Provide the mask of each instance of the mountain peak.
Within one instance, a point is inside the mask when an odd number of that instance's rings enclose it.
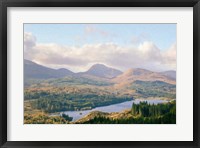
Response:
[[[123,73],[119,70],[109,67],[108,67],[103,64],[94,64],[89,70],[85,72],[87,74],[96,76],[101,77],[108,78],[112,78],[117,76]]]
[[[64,77],[70,75],[71,75],[74,73],[67,69],[58,69],[58,70],[46,67],[33,62],[28,60],[24,60],[24,74],[25,78],[30,79],[41,79],[58,78]]]
[[[113,82],[120,84],[121,85],[116,85],[116,87],[119,87],[124,86],[138,80],[141,81],[162,81],[170,84],[174,84],[176,83],[175,79],[170,78],[168,73],[167,74],[163,73],[155,72],[148,70],[140,68],[132,68],[130,69],[129,69],[122,74],[113,79]],[[122,82],[124,83],[121,83]]]
[[[101,64],[97,63],[97,64],[92,65],[90,69],[97,68],[109,68],[103,64]]]

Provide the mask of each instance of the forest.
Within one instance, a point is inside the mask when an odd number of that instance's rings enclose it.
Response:
[[[25,89],[24,97],[26,101],[25,104],[28,101],[33,110],[40,110],[49,113],[59,112],[66,111],[70,111],[85,110],[92,109],[96,107],[105,106],[119,103],[127,101],[133,100],[133,98],[138,98],[161,97],[173,99],[176,97],[176,85],[169,84],[164,82],[158,81],[150,82],[152,81],[142,81],[136,80],[132,85],[125,89],[117,90],[117,89],[113,91],[111,88],[100,88],[93,86],[68,86],[64,87],[59,86],[37,87],[38,88],[30,87]]]
[[[176,99],[176,71],[168,72],[154,72],[149,70],[138,68],[130,68],[123,72],[117,69],[101,64],[93,64],[87,71],[74,73],[66,69],[52,69],[30,61],[25,60],[24,79],[24,115],[25,123],[29,124],[33,123],[34,124],[38,123],[41,124],[49,123],[56,124],[76,123],[77,120],[84,118],[84,115],[77,119],[74,115],[69,116],[64,114],[61,115],[61,112],[72,111],[78,111],[82,112],[86,110],[91,110],[98,107],[104,107],[129,101],[137,100],[155,100],[172,101]],[[87,121],[81,120],[81,123],[133,123],[139,124],[142,123],[176,123],[175,105],[171,102],[169,104],[151,105],[146,102],[138,104],[133,104],[132,109],[130,103],[128,107],[121,107],[130,111],[123,113],[123,111],[116,108],[112,110],[112,113],[108,113],[104,112],[103,116],[93,116],[92,111],[87,114],[89,116],[91,112],[93,118],[89,118]],[[116,118],[111,116],[110,114],[115,114]]]
[[[81,123],[82,124],[176,124],[176,102],[174,101],[171,102],[163,104],[159,104],[155,105],[153,104],[151,105],[146,102],[141,102],[138,104],[134,104],[134,102],[130,111],[131,116],[128,118],[122,118],[114,119],[104,116],[99,116],[89,120]]]
[[[159,81],[142,81],[138,80],[134,82],[130,87],[131,89],[135,89],[136,91],[136,93],[145,98],[152,97],[163,97],[175,99],[176,97],[176,85],[169,84],[165,82]]]
[[[45,112],[50,113],[65,111],[84,110],[91,109],[97,107],[109,105],[123,102],[132,100],[132,98],[130,97],[124,96],[104,95],[100,96],[95,94],[64,94],[42,93],[39,94],[35,93],[36,97],[40,95],[40,99],[37,99],[29,101],[30,106],[31,104],[32,109],[35,109],[40,110]]]
[[[138,104],[133,103],[131,109],[122,117],[124,118],[113,118],[107,113],[108,115],[103,114],[99,116],[95,116],[83,122],[72,122],[72,117],[68,117],[70,116],[63,114],[58,115],[60,116],[50,116],[44,112],[40,112],[32,114],[28,114],[26,113],[24,117],[24,123],[27,124],[69,124],[73,123],[78,124],[176,124],[176,101],[171,101],[171,102],[160,104],[154,105],[156,104],[149,104],[146,102],[141,102]]]

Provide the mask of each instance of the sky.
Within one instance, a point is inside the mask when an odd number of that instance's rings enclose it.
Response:
[[[99,63],[124,71],[125,71],[131,68],[143,68],[155,71],[176,70],[176,24],[24,24],[24,58],[45,66],[57,69],[60,68],[66,68],[75,72],[85,71],[94,64]]]

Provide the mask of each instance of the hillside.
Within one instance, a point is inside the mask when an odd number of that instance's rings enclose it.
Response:
[[[145,98],[154,97],[154,98],[157,97],[162,97],[175,99],[176,97],[176,85],[175,85],[160,81],[143,81],[138,80],[134,81],[131,85],[129,89],[134,89],[136,94],[141,97]]]
[[[90,113],[84,117],[72,123],[79,124],[175,124],[176,122],[176,103],[175,101],[171,101],[163,104],[151,105],[146,102],[141,102],[138,104],[133,104],[131,109],[128,109],[121,112],[115,112],[109,113],[97,111],[94,111]]]
[[[104,78],[108,78],[110,79],[115,77],[123,73],[119,70],[112,68],[106,66],[102,64],[96,64],[94,65],[88,70],[86,72],[80,73],[78,74],[84,74],[91,75]]]
[[[176,71],[170,70],[172,71],[168,71],[160,72],[160,74],[161,74],[168,77],[173,79],[176,80]]]
[[[130,69],[126,71],[122,74],[113,79],[112,80],[113,83],[115,83],[115,88],[122,88],[131,86],[133,82],[138,81],[136,80],[143,81],[160,81],[171,84],[175,85],[176,83],[176,81],[172,78],[163,74],[160,73],[138,68],[134,69]]]
[[[69,75],[73,75],[74,73],[69,70],[62,68],[63,69],[58,69],[58,70],[50,68],[40,65],[28,60],[24,60],[24,78],[25,80],[30,79],[42,79],[59,78],[64,77]]]
[[[176,81],[172,78],[161,73],[154,72],[147,70],[138,68],[136,69],[130,69],[122,73],[122,72],[104,65],[100,64],[93,65],[88,71],[81,73],[74,73],[66,69],[59,69],[57,70],[46,67],[27,60],[25,60],[24,70],[25,78],[25,87],[24,94],[25,106],[29,106],[33,110],[42,110],[48,113],[52,113],[56,112],[65,111],[84,110],[91,109],[96,107],[105,106],[132,100],[135,98],[164,98],[168,100],[176,98]]]

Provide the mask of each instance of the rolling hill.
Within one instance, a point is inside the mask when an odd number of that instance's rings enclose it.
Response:
[[[161,74],[168,77],[173,79],[176,80],[176,71],[170,70],[172,71],[168,71],[160,72],[160,74]]]
[[[24,60],[24,76],[25,80],[28,79],[46,79],[55,78],[59,78],[71,75],[75,74],[74,73],[67,69],[61,68],[63,69],[58,69],[58,70],[50,68],[40,65],[28,60]]]
[[[135,81],[137,80],[144,81],[161,81],[171,84],[176,84],[176,81],[172,78],[166,75],[162,74],[158,72],[154,72],[147,70],[139,68],[135,68],[137,69],[130,69],[126,71],[122,74],[113,79],[112,78],[112,82],[116,83],[116,86],[123,86],[131,84]]]
[[[106,78],[110,79],[115,77],[123,73],[119,70],[112,68],[106,66],[102,64],[96,64],[92,66],[88,71],[80,73],[78,74],[83,74],[92,75],[97,77]]]
[[[25,79],[44,79],[57,78],[70,77],[77,78],[81,77],[89,79],[97,79],[102,80],[109,79],[113,82],[117,83],[126,82],[132,82],[137,80],[148,81],[155,81],[157,80],[172,84],[175,84],[176,77],[176,73],[175,71],[155,72],[149,70],[138,68],[133,69],[133,68],[127,70],[127,71],[123,72],[119,70],[109,67],[106,66],[102,64],[95,64],[85,72],[73,73],[73,72],[69,70],[64,68],[58,69],[54,69],[43,66],[28,60],[24,60],[24,75]]]
[[[31,120],[36,115],[30,115],[39,112],[44,112],[49,114],[66,111],[77,111],[90,110],[97,107],[106,106],[133,100],[134,99],[155,99],[176,100],[176,71],[156,72],[139,68],[130,69],[124,72],[101,64],[96,64],[84,72],[74,73],[66,68],[54,69],[43,66],[28,60],[24,60],[24,87],[25,115],[26,121],[31,122],[36,119]],[[109,123],[120,122],[123,120],[127,122],[132,122],[136,120],[130,113],[130,111],[119,113],[103,113],[99,112],[93,113],[74,123],[85,123],[96,122],[97,117],[104,124],[104,120]],[[55,120],[53,116],[48,116],[48,121]],[[105,119],[101,117],[106,117]],[[129,118],[134,118],[133,120]],[[140,121],[139,117],[138,121]]]

